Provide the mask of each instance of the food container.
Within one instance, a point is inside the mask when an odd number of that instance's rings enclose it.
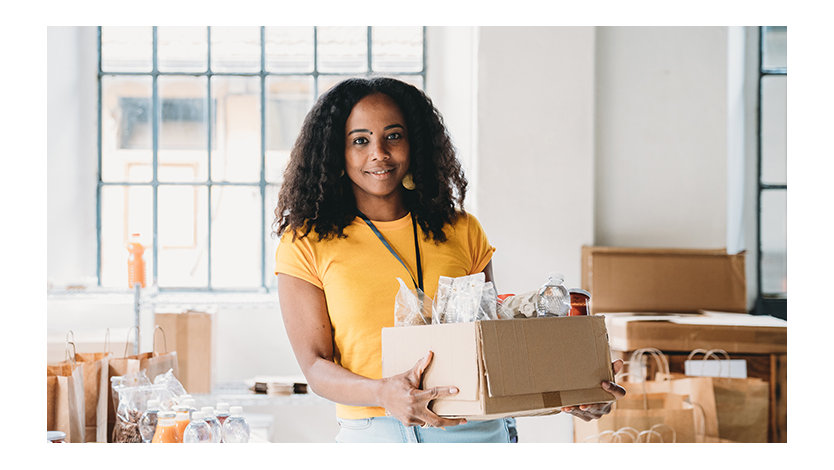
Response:
[[[570,300],[570,310],[567,316],[574,316],[589,315],[590,309],[590,293],[584,289],[574,288],[569,290]]]

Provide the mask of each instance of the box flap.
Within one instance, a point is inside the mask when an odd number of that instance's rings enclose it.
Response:
[[[482,348],[488,395],[492,397],[598,388],[601,380],[612,380],[605,322],[602,317],[585,316],[581,317],[536,318],[528,319],[478,322],[482,341]]]
[[[410,369],[431,350],[434,354],[434,358],[424,374],[423,388],[430,388],[436,386],[457,386],[460,390],[453,400],[479,401],[479,382],[480,370],[478,364],[479,341],[475,323],[452,323],[447,324],[382,328],[382,377],[388,377],[401,373]]]

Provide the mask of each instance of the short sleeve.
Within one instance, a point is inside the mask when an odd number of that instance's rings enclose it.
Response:
[[[467,214],[468,221],[467,226],[469,246],[473,265],[469,274],[474,274],[483,271],[492,258],[493,254],[496,249],[490,244],[486,235],[479,221],[472,214]]]
[[[320,288],[323,288],[323,284],[320,278],[316,265],[314,252],[309,240],[309,237],[293,239],[293,232],[287,231],[282,236],[277,246],[275,258],[275,274],[285,274],[302,279]]]

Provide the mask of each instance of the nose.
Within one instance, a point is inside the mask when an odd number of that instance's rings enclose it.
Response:
[[[383,139],[376,139],[370,144],[371,160],[385,160],[390,158],[390,154],[387,148]]]

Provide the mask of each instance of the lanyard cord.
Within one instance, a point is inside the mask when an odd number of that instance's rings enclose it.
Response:
[[[416,257],[417,271],[419,283],[415,281],[413,276],[404,262],[396,252],[390,245],[375,225],[371,222],[369,218],[359,211],[357,210],[358,214],[365,222],[388,250],[403,266],[409,274],[416,288],[418,288],[423,292],[423,279],[422,270],[419,247],[417,235],[417,230],[416,221],[413,212],[411,215]]]

